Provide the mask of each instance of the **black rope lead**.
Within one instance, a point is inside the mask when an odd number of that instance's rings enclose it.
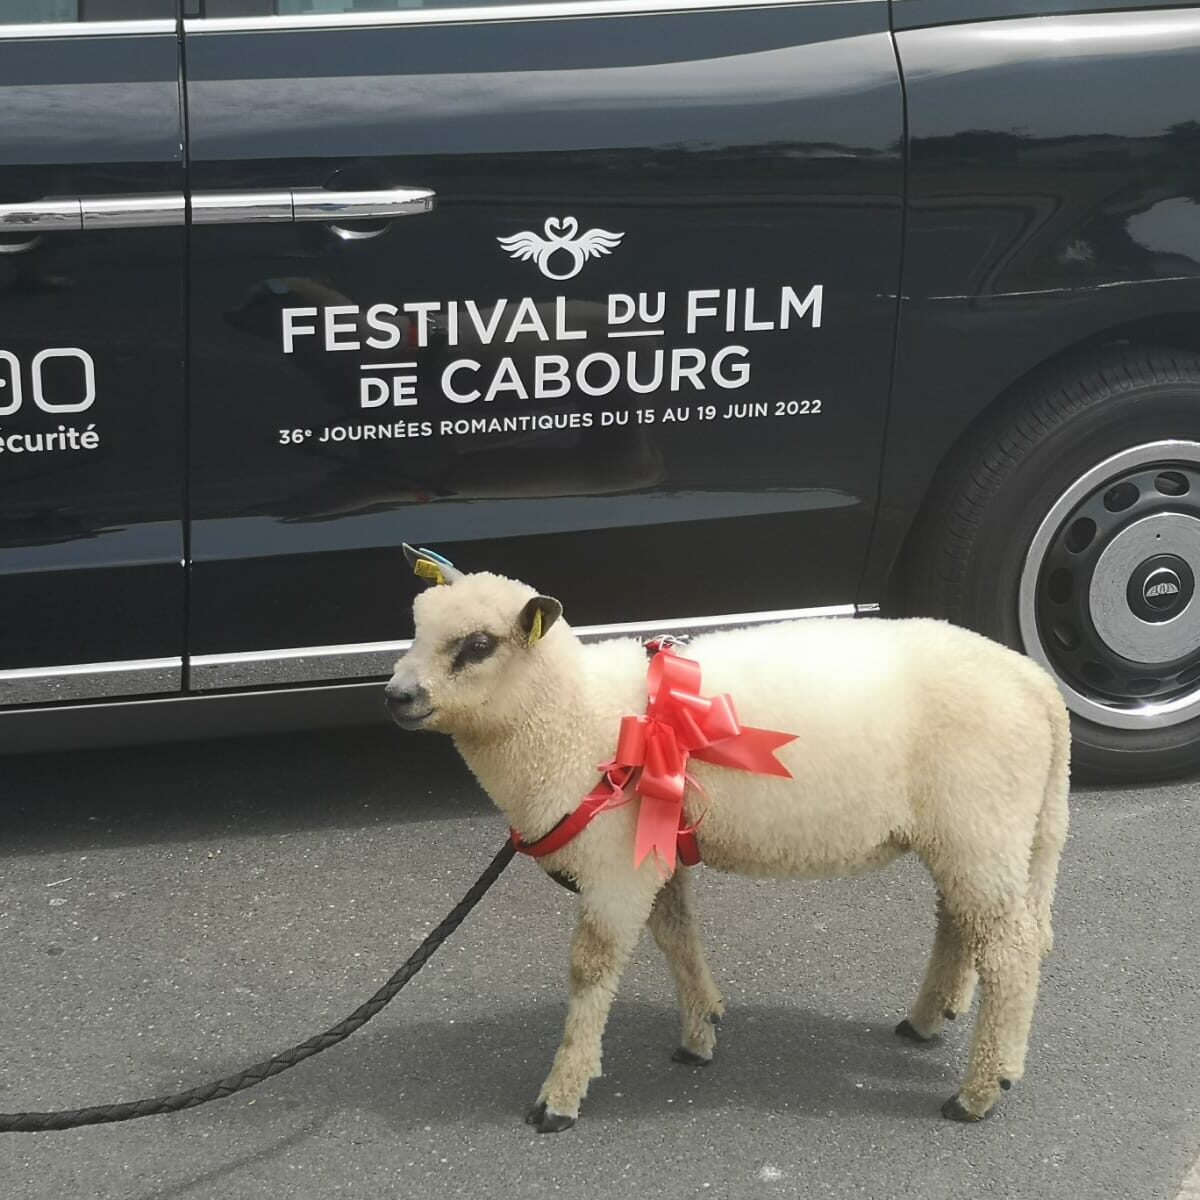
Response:
[[[122,1103],[53,1112],[29,1112],[0,1114],[0,1132],[38,1132],[117,1122],[192,1108],[246,1090],[341,1042],[372,1019],[415,976],[444,941],[453,933],[511,861],[515,851],[511,841],[507,842],[464,897],[435,929],[431,931],[407,960],[374,995],[341,1022],[302,1043],[242,1071],[180,1093]]]

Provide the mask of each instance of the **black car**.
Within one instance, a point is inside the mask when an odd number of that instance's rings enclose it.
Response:
[[[463,565],[523,577],[560,596],[572,623],[592,633],[685,630],[815,613],[941,615],[1023,648],[1056,673],[1075,717],[1076,765],[1096,778],[1151,778],[1200,764],[1200,29],[1200,6],[1055,0],[558,0],[513,4],[378,0],[4,0],[0,31],[0,740],[13,751],[382,717],[379,682],[405,644],[413,588],[399,544],[429,545]]]

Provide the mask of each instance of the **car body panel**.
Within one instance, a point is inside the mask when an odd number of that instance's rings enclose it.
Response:
[[[51,24],[40,37],[16,37],[0,23],[0,204],[30,204],[50,197],[174,195],[179,211],[175,226],[48,232],[22,251],[29,238],[12,231],[0,237],[0,548],[0,703],[77,696],[81,676],[49,675],[39,693],[38,672],[66,664],[157,663],[125,679],[118,670],[94,671],[88,690],[179,690],[184,642],[184,452],[183,293],[185,242],[178,40],[174,33],[57,35]]]
[[[571,621],[593,631],[634,632],[731,614],[862,612],[885,597],[936,472],[1007,393],[1053,360],[1115,338],[1200,346],[1200,11],[1193,5],[941,0],[776,5],[507,6],[187,22],[189,158],[182,157],[178,81],[180,38],[0,26],[0,77],[16,119],[0,126],[0,204],[64,193],[174,193],[187,186],[191,200],[189,418],[184,426],[183,227],[50,234],[31,256],[0,256],[0,339],[25,368],[45,346],[83,346],[96,355],[95,423],[104,453],[43,456],[32,474],[0,455],[0,749],[167,735],[196,717],[194,730],[328,722],[366,714],[365,691],[342,684],[384,674],[407,637],[415,584],[397,550],[402,541],[432,544],[468,568],[526,577],[564,600]],[[443,388],[447,366],[474,360],[451,379],[487,385],[506,357],[525,383],[538,355],[562,355],[570,374],[582,354],[746,345],[749,387],[522,396],[512,381],[493,398],[457,401]],[[433,211],[396,218],[380,237],[340,237],[327,221],[223,222],[212,217],[216,194],[426,187]],[[621,237],[570,273],[501,243],[572,219]],[[667,294],[661,337],[620,340],[609,297]],[[420,425],[489,415],[574,418],[564,428],[424,435]],[[779,322],[781,286],[821,287],[821,324],[810,306],[787,330],[746,330],[745,288],[755,288],[753,319]],[[491,344],[449,343],[447,300],[485,322],[508,300]],[[395,305],[396,344],[372,346],[374,305]],[[141,702],[63,703],[160,689],[210,695]],[[696,419],[698,407],[767,404],[768,416]],[[42,429],[27,411],[0,418],[0,437]],[[820,398],[824,411],[776,419],[775,404]],[[583,416],[626,410],[628,426],[582,428]],[[405,303],[437,303],[425,340]],[[718,311],[689,328],[688,292]],[[416,406],[393,375],[421,378]],[[667,408],[693,409],[691,420],[664,423]],[[374,235],[381,225],[344,223],[345,233]],[[261,699],[217,705],[227,691]]]
[[[749,579],[762,610],[845,602],[853,595],[870,537],[889,377],[900,247],[902,102],[884,5],[870,1],[499,24],[490,20],[414,23],[218,32],[187,23],[192,194],[289,188],[427,187],[438,194],[433,212],[397,219],[379,239],[342,242],[324,226],[216,225],[193,230],[191,648],[198,657],[407,637],[412,583],[397,549],[402,541],[435,545],[468,568],[501,570],[557,592],[577,625],[744,611]],[[690,382],[637,394],[625,382],[602,396],[536,394],[536,359],[636,354],[643,385],[654,380],[653,354],[696,349],[711,363],[725,346],[744,346],[752,375],[744,388]],[[620,235],[619,245],[580,266],[514,259],[499,242],[567,220]],[[371,349],[368,309],[438,302],[429,345],[402,312],[403,345]],[[402,362],[418,380],[416,404],[363,408],[363,380],[404,371],[373,364]],[[665,293],[665,318],[629,324],[662,336],[636,339],[609,321],[612,294],[646,295],[651,315]],[[490,417],[593,420],[592,426],[441,435]],[[501,297],[508,305],[493,343],[482,346],[463,309],[472,302],[489,322]],[[780,313],[782,288],[806,301],[815,285],[824,289],[819,328],[809,312]],[[529,331],[507,336],[522,304],[535,303],[549,337]],[[721,314],[688,324],[688,296],[704,289]],[[507,359],[523,382],[489,400],[486,387]],[[787,401],[821,405],[820,415],[773,415]],[[734,330],[725,324],[727,289],[736,289]],[[285,351],[281,322],[305,325]],[[600,427],[604,413],[626,412],[628,425]],[[313,431],[301,443],[279,444],[289,429]],[[730,406],[765,414],[726,422]],[[453,345],[451,300],[465,331]],[[605,387],[607,366],[595,363],[592,386]],[[406,437],[376,436],[401,424]]]
[[[986,21],[990,22],[1008,19],[1054,15],[1115,12],[1131,14],[1141,10],[1184,9],[1194,7],[1192,0],[1063,0],[976,0],[967,8],[958,0],[893,0],[893,25],[896,30],[937,26],[961,25],[966,22]]]
[[[1194,8],[971,23],[901,32],[896,36],[907,96],[909,159],[904,288],[879,521],[864,589],[881,596],[907,531],[933,477],[963,432],[1024,376],[1063,353],[1145,327],[1173,337],[1200,335],[1200,11]]]

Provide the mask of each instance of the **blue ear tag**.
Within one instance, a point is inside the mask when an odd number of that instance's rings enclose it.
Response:
[[[446,558],[430,550],[420,547],[416,549],[420,555],[444,566],[453,568],[453,563]]]

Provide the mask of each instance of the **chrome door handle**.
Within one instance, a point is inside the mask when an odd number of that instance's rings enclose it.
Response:
[[[194,194],[191,200],[192,221],[197,224],[320,221],[331,223],[367,219],[389,219],[428,212],[435,207],[436,195],[432,190],[416,188],[398,188],[364,191],[338,191],[312,188],[301,189],[237,192],[201,192]]]
[[[121,195],[49,198],[33,202],[0,205],[0,234],[15,234],[118,228],[133,228],[183,225],[185,217],[185,201],[182,193],[151,193],[139,195]]]
[[[428,212],[435,208],[436,194],[429,189],[399,188],[364,191],[337,191],[313,188],[242,192],[200,192],[193,195],[190,204],[192,221],[197,224],[321,221],[331,223],[368,219],[389,219]],[[39,234],[48,232],[174,226],[185,224],[188,203],[181,193],[47,198],[36,202],[0,204],[0,234]]]
[[[435,207],[436,195],[432,190],[413,188],[394,188],[374,191],[328,191],[321,189],[297,189],[292,191],[294,220],[344,221],[348,220],[388,218],[421,214],[431,211]]]

